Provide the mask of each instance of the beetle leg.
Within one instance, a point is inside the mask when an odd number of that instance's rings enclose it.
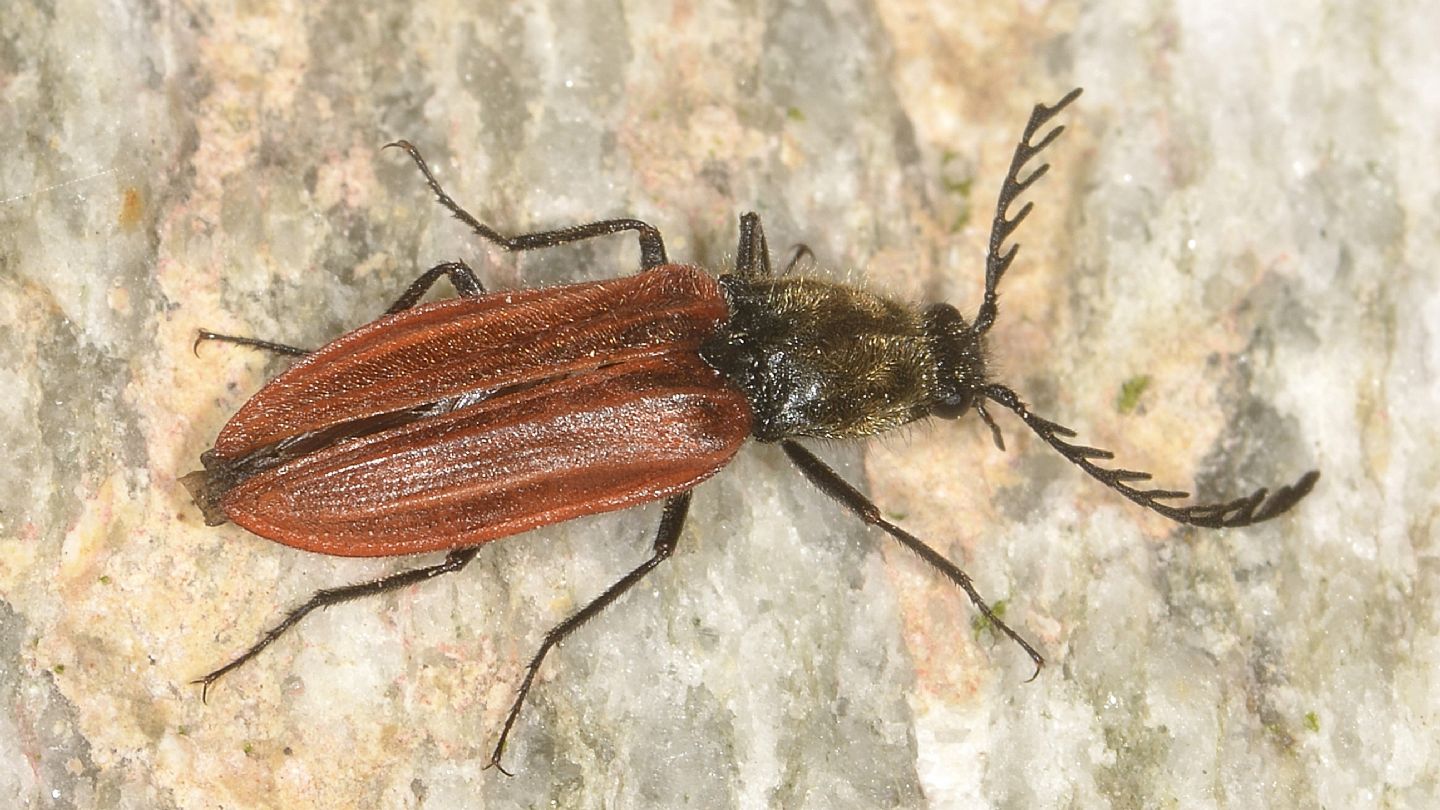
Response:
[[[740,216],[740,232],[736,255],[736,275],[748,278],[763,278],[772,276],[772,272],[769,249],[759,215],[754,212],[746,212]]]
[[[673,553],[682,531],[692,495],[688,491],[667,499],[654,543],[652,556],[570,617],[547,632],[538,650],[530,661],[514,702],[504,724],[488,766],[493,766],[510,776],[500,764],[505,745],[540,666],[548,652],[584,623],[593,618],[624,594]]]
[[[442,263],[428,270],[416,279],[398,299],[386,310],[385,314],[393,314],[414,306],[442,275],[448,277],[460,297],[470,297],[483,294],[486,290],[471,268],[462,261]]]
[[[564,244],[627,231],[636,231],[641,252],[642,268],[647,270],[668,263],[662,237],[656,228],[642,221],[628,218],[607,220],[542,232],[506,237],[481,222],[458,205],[441,187],[416,147],[407,141],[399,140],[385,146],[403,149],[416,164],[439,203],[480,237],[513,252],[552,247]]]
[[[364,597],[402,588],[462,569],[476,556],[478,546],[452,550],[443,563],[393,574],[372,581],[317,591],[304,603],[289,613],[281,622],[270,629],[253,645],[238,657],[216,670],[191,683],[202,684],[202,702],[206,699],[210,686],[221,677],[249,661],[314,610]]]
[[[781,272],[781,275],[788,275],[796,269],[802,261],[808,260],[813,265],[815,262],[815,255],[808,245],[802,243],[794,246],[792,250],[792,254],[789,261]]]
[[[844,480],[832,469],[807,449],[791,440],[781,441],[782,448],[804,475],[827,495],[854,513],[864,522],[882,529],[904,545],[964,591],[983,616],[995,627],[1019,645],[1034,662],[1036,669],[1030,680],[1037,676],[1045,660],[1030,644],[999,617],[979,594],[969,576],[942,555],[919,539],[883,518],[878,508],[858,490]]]
[[[754,278],[765,278],[773,275],[770,252],[759,216],[753,212],[747,212],[740,217],[740,235],[736,255],[736,274],[743,277]],[[790,258],[780,274],[788,275],[805,259],[814,260],[814,254],[807,244],[799,244],[794,247]]]
[[[198,356],[198,346],[205,341],[217,341],[246,346],[284,355],[302,357],[311,353],[311,350],[254,338],[227,335],[216,333],[201,329],[198,333],[191,350]]]
[[[640,248],[642,269],[648,270],[666,264],[668,260],[660,234],[654,226],[638,219],[623,218],[600,221],[548,231],[524,234],[509,238],[504,237],[478,222],[468,223],[476,233],[500,245],[509,251],[515,252],[546,248],[627,231],[637,231]]]
[[[471,268],[462,261],[442,263],[428,270],[416,279],[399,298],[383,314],[392,314],[413,307],[442,275],[448,277],[461,298],[483,294],[486,290]],[[311,354],[312,350],[255,338],[219,334],[201,329],[192,348],[198,355],[198,345],[205,341],[217,341],[241,345],[290,356],[302,357]]]

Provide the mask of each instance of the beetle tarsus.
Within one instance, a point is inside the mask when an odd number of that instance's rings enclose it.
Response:
[[[311,354],[312,350],[292,346],[285,344],[253,338],[220,334],[208,330],[200,329],[192,346],[192,351],[198,358],[198,346],[204,341],[216,341],[245,346],[283,355],[301,357]]]
[[[512,252],[541,249],[627,231],[636,232],[640,247],[642,268],[649,270],[668,262],[661,235],[655,227],[641,220],[626,218],[605,220],[554,230],[507,237],[481,222],[455,202],[443,189],[416,147],[408,141],[399,140],[388,144],[385,148],[395,147],[404,150],[415,163],[439,203],[480,237]]]
[[[393,574],[371,581],[317,591],[305,603],[294,609],[279,623],[266,632],[259,640],[243,653],[223,666],[192,682],[202,684],[202,703],[211,685],[223,676],[248,662],[313,611],[333,605],[406,587],[444,574],[461,571],[478,554],[478,546],[451,550],[443,563]]]
[[[518,717],[529,690],[547,653],[583,624],[594,617],[624,594],[673,553],[683,529],[691,498],[691,492],[687,491],[667,498],[654,544],[652,556],[574,614],[547,632],[539,648],[529,663],[515,699],[504,723],[490,763],[504,772],[500,763],[508,737]]]
[[[493,758],[481,768],[482,771],[494,768],[499,772],[507,777],[512,777],[516,774],[510,771],[505,769],[496,758],[492,757]]]
[[[414,306],[442,276],[448,277],[460,296],[467,297],[483,294],[485,289],[473,270],[462,261],[442,263],[431,268],[417,278],[383,314],[393,314]],[[204,341],[216,341],[245,346],[288,356],[302,357],[312,354],[313,350],[306,349],[261,339],[221,334],[200,328],[191,350],[198,358],[198,346]]]

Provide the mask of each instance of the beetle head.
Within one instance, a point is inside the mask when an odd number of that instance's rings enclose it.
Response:
[[[974,405],[985,380],[985,366],[982,339],[952,305],[941,303],[929,307],[925,313],[925,331],[931,343],[934,366],[928,408],[930,415],[953,420],[963,415]]]

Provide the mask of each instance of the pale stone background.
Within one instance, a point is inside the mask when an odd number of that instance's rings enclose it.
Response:
[[[1435,415],[1440,404],[1440,166],[1440,5],[1418,0],[1096,0],[1092,2],[390,3],[108,3],[8,0],[0,27],[0,763],[0,805],[7,807],[1075,807],[1435,807],[1440,776]],[[649,583],[551,657],[506,759],[516,778],[481,770],[525,661],[543,631],[648,554],[657,508],[574,522],[494,544],[462,575],[318,616],[201,701],[187,681],[227,659],[309,592],[416,563],[327,559],[203,524],[178,485],[230,412],[283,363],[223,345],[189,351],[198,326],[315,345],[376,315],[423,266],[465,257],[494,288],[605,277],[633,269],[638,253],[627,239],[514,260],[477,243],[429,201],[410,165],[380,144],[404,136],[423,147],[456,197],[499,228],[517,231],[633,213],[659,225],[674,257],[724,267],[741,210],[761,211],[776,249],[808,242],[829,276],[974,311],[990,206],[1029,105],[1085,86],[1056,146],[993,332],[996,371],[1045,412],[1170,483],[1217,498],[1322,468],[1319,488],[1292,516],[1246,531],[1181,530],[1104,491],[1002,417],[1011,451],[996,453],[978,419],[920,427],[869,445],[819,448],[900,521],[963,564],[1053,663],[1033,684],[1021,653],[975,624],[967,601],[908,555],[817,496],[772,448],[754,447],[700,492],[680,551]],[[1118,407],[1122,383],[1150,378],[1133,411]]]

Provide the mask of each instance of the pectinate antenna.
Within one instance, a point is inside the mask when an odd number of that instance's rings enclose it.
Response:
[[[1189,492],[1156,488],[1140,489],[1131,485],[1150,480],[1150,473],[1119,468],[1112,469],[1099,466],[1094,462],[1113,459],[1113,452],[1070,442],[1076,435],[1073,430],[1033,414],[1013,391],[1003,385],[991,384],[980,389],[984,396],[1016,413],[1032,430],[1068,460],[1099,481],[1137,504],[1182,524],[1212,528],[1243,527],[1271,519],[1287,511],[1310,492],[1319,477],[1318,471],[1307,472],[1295,482],[1271,492],[1266,488],[1261,488],[1245,496],[1221,503],[1177,506],[1165,502],[1189,497]]]
[[[1012,160],[999,195],[988,247],[984,298],[972,326],[972,332],[977,336],[986,333],[993,323],[997,312],[997,288],[1000,280],[1013,261],[1019,246],[1013,243],[1003,255],[1000,250],[1013,232],[1032,210],[1034,203],[1027,202],[1013,218],[1006,215],[1012,202],[1048,171],[1049,164],[1043,164],[1031,172],[1022,180],[1019,175],[1029,161],[1054,141],[1064,130],[1064,125],[1055,127],[1036,143],[1031,143],[1037,132],[1066,107],[1082,94],[1082,89],[1077,87],[1052,106],[1036,104],[1013,154]]]

